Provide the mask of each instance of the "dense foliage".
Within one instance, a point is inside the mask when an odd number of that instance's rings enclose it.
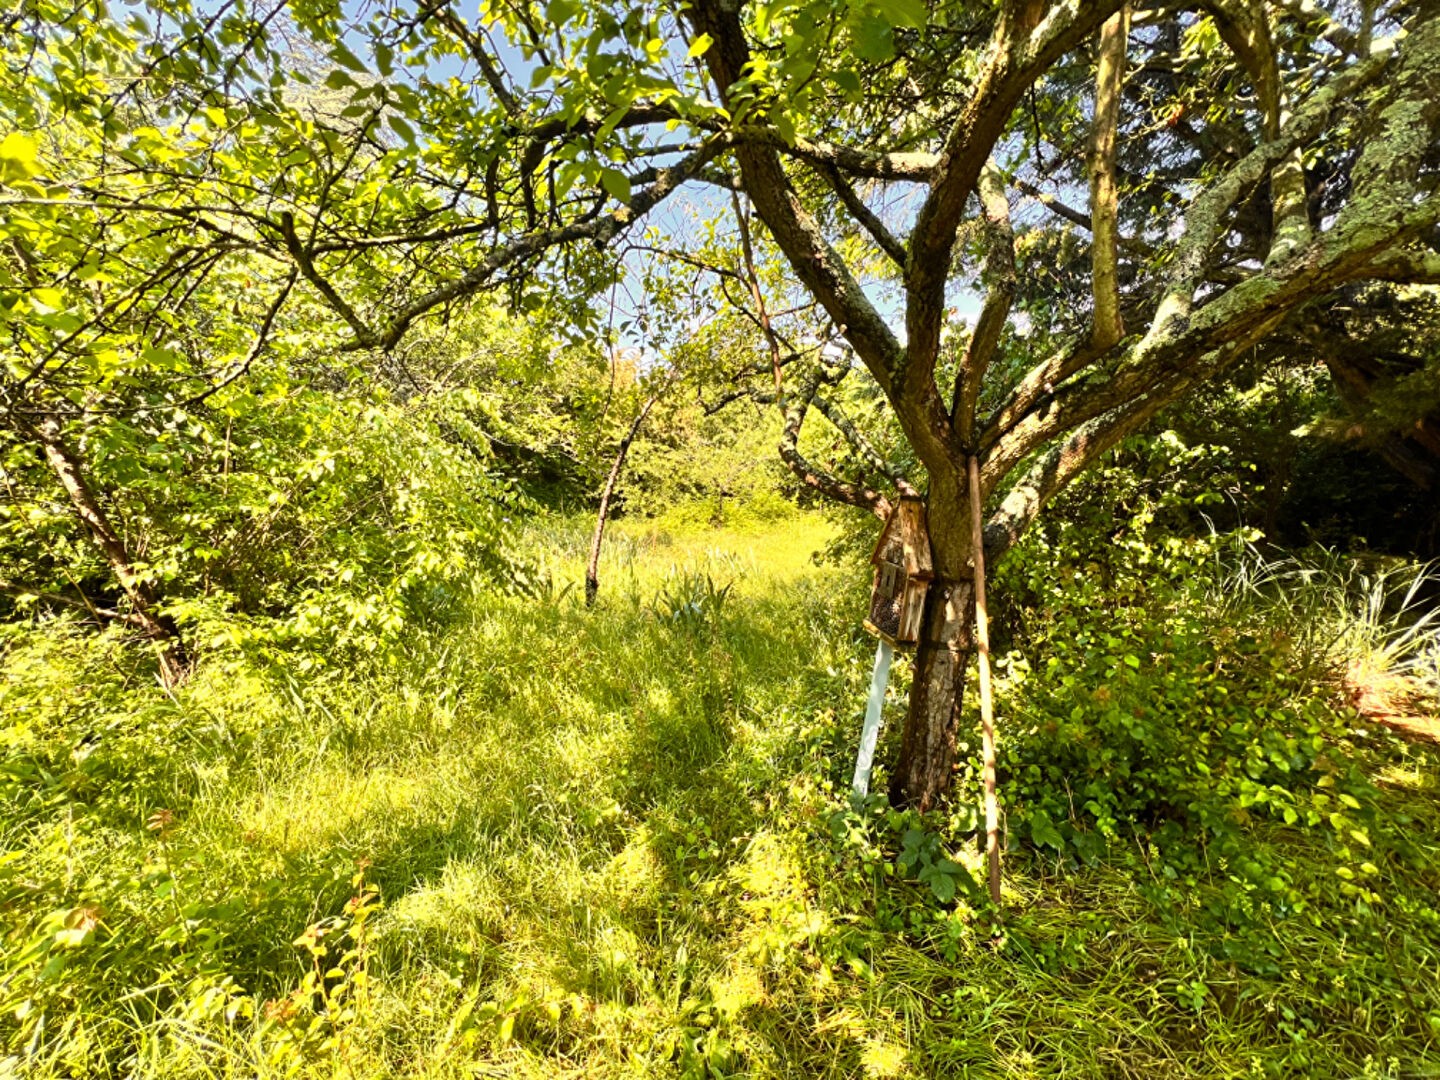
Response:
[[[871,0],[618,6],[599,0],[345,5],[299,0],[25,2],[0,13],[0,1076],[1265,1076],[1406,1077],[1440,1069],[1440,588],[1424,559],[1440,551],[1439,20],[1430,4],[1158,4]],[[849,793],[872,641],[861,632],[877,516],[915,491],[926,498],[936,571],[915,660],[895,665],[873,797]],[[986,764],[972,698],[977,556],[970,509],[987,521],[1005,876],[998,904],[980,886]]]

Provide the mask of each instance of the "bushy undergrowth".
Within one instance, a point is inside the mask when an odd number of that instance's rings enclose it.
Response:
[[[673,535],[622,524],[602,566],[600,607],[586,613],[570,583],[580,575],[584,528],[553,527],[530,538],[543,574],[535,596],[483,598],[455,623],[359,666],[302,669],[275,652],[215,651],[173,695],[142,679],[125,645],[52,626],[8,639],[0,701],[4,738],[0,1070],[47,1076],[1396,1076],[1440,1068],[1439,757],[1348,712],[1327,679],[1334,664],[1297,643],[1278,600],[1238,588],[1210,546],[1157,554],[1040,533],[998,583],[1013,599],[1000,686],[1002,786],[1007,812],[1006,914],[999,924],[974,890],[974,748],[967,745],[952,806],[928,818],[847,800],[871,644],[857,632],[864,586],[848,568],[816,569],[808,558],[828,537],[808,518],[769,533]],[[898,674],[889,699],[887,739],[895,740],[905,687]]]

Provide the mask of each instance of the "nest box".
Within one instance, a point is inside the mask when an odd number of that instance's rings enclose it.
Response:
[[[874,577],[869,615],[865,622],[865,628],[897,646],[914,644],[918,640],[927,590],[934,575],[924,507],[918,496],[903,496],[893,507],[883,527],[872,558]]]

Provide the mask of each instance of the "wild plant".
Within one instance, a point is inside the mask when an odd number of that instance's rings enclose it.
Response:
[[[648,606],[651,613],[662,624],[692,633],[718,625],[734,583],[717,586],[709,571],[689,570],[675,570],[666,576]]]

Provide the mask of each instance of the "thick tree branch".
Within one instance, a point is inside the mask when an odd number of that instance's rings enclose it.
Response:
[[[1193,386],[1195,372],[1204,367],[1197,357],[1220,355],[1240,341],[1247,344],[1260,338],[1299,306],[1350,281],[1372,277],[1372,263],[1422,229],[1433,227],[1440,214],[1440,200],[1430,200],[1417,205],[1403,198],[1390,206],[1390,221],[1365,216],[1348,227],[1341,224],[1312,241],[1311,246],[1270,274],[1241,282],[1188,317],[1157,334],[1153,325],[1144,340],[1127,349],[1115,370],[1109,376],[1072,381],[1048,396],[1043,410],[1032,411],[996,441],[986,465],[987,491],[1000,481],[1020,460],[1063,433],[1179,379]],[[1432,110],[1440,115],[1439,94]]]
[[[763,125],[747,124],[736,129],[736,137],[742,142],[763,146],[818,167],[834,167],[852,176],[881,180],[928,183],[939,156],[932,153],[916,151],[868,151],[830,142],[797,137],[787,141],[775,128]]]
[[[756,210],[802,282],[819,301],[889,397],[922,459],[944,461],[946,417],[935,401],[903,397],[896,381],[905,354],[902,346],[797,195],[774,149],[757,140],[741,140],[734,150],[748,191]],[[729,108],[731,89],[747,69],[751,56],[736,10],[720,0],[698,0],[688,11],[696,32],[708,34],[713,42],[703,58],[723,100]]]
[[[988,561],[998,559],[1018,540],[1048,501],[1128,434],[1144,425],[1161,407],[1152,399],[1138,399],[1080,427],[1066,439],[1045,452],[1010,489],[998,508],[990,515],[985,528],[985,551]]]
[[[924,379],[920,369],[933,369],[943,317],[945,285],[950,273],[956,234],[965,206],[983,168],[1022,95],[1045,70],[1119,8],[1122,0],[1065,0],[1048,8],[1041,0],[1008,0],[1002,5],[979,77],[971,94],[952,127],[932,175],[931,190],[919,212],[912,235],[906,278],[908,297],[906,319],[910,380]]]
[[[1386,82],[1381,98],[1370,108],[1364,139],[1350,177],[1351,195],[1324,239],[1332,245],[1351,233],[1360,234],[1364,243],[1373,234],[1397,229],[1395,240],[1418,239],[1427,222],[1434,223],[1440,198],[1432,171],[1421,183],[1421,170],[1434,153],[1440,130],[1440,19],[1432,14],[1414,26],[1401,45],[1398,69]],[[1390,51],[1385,43],[1375,43],[1375,52]],[[1398,230],[1408,230],[1409,236],[1399,236]]]
[[[957,368],[951,419],[963,447],[968,453],[974,436],[975,414],[981,386],[1007,320],[1016,289],[1014,238],[1003,176],[992,161],[981,174],[978,189],[985,224],[987,251],[984,277],[988,290],[975,326]]]
[[[1265,142],[1279,139],[1286,106],[1286,97],[1264,0],[1209,0],[1218,32],[1248,72],[1255,87],[1262,112],[1262,132]],[[1281,261],[1309,242],[1310,234],[1303,161],[1298,146],[1276,163],[1271,173],[1272,233],[1267,263]]]
[[[985,529],[985,557],[996,560],[1015,543],[1048,501],[1123,439],[1138,430],[1195,385],[1213,377],[1238,360],[1256,342],[1281,321],[1284,315],[1272,315],[1245,335],[1212,352],[1149,391],[1079,425],[1070,435],[1045,450],[1008,492],[1001,504],[988,520]],[[983,487],[990,492],[1000,478],[997,471]]]
[[[1128,350],[1112,374],[1102,379],[1074,381],[1045,396],[1043,410],[1029,412],[1008,430],[986,430],[994,445],[986,467],[988,485],[993,486],[1020,460],[1055,437],[1176,380],[1186,380],[1199,363],[1193,358],[1219,354],[1236,342],[1253,341],[1303,303],[1350,281],[1381,275],[1393,252],[1434,228],[1440,217],[1440,197],[1422,197],[1417,187],[1420,165],[1440,126],[1440,20],[1423,23],[1407,38],[1398,73],[1387,85],[1387,98],[1378,110],[1374,130],[1355,168],[1355,192],[1330,230],[1315,237],[1307,247],[1266,274],[1244,281],[1192,312],[1193,283],[1184,288],[1182,305],[1167,295],[1143,340]],[[1264,163],[1288,152],[1319,131],[1328,112],[1341,97],[1365,85],[1388,66],[1388,52],[1356,67],[1352,79],[1339,79],[1321,91],[1294,120],[1281,140],[1262,145],[1235,166],[1193,205],[1177,262],[1184,261],[1219,230],[1217,214],[1236,197],[1243,179],[1263,176]]]
[[[1338,22],[1328,13],[1319,8],[1312,0],[1274,0],[1275,4],[1287,15],[1301,23],[1318,24],[1320,37],[1342,51],[1355,56],[1363,55],[1360,41],[1350,30]]]
[[[1089,150],[1090,204],[1093,235],[1091,249],[1093,310],[1092,341],[1097,349],[1105,350],[1125,337],[1120,308],[1118,249],[1118,196],[1115,172],[1117,135],[1124,80],[1130,17],[1130,10],[1127,4],[1105,22],[1101,30],[1097,66],[1094,116]]]
[[[1184,235],[1176,247],[1166,287],[1146,336],[1147,346],[1170,332],[1190,317],[1196,289],[1203,279],[1208,253],[1223,231],[1228,211],[1244,192],[1262,181],[1272,166],[1319,135],[1324,129],[1332,111],[1350,97],[1378,79],[1394,58],[1393,44],[1378,45],[1372,57],[1346,70],[1321,89],[1297,112],[1278,139],[1260,144],[1194,199],[1186,215]]]
[[[1371,273],[1374,279],[1406,284],[1440,284],[1440,253],[1433,251],[1418,251],[1398,250],[1385,253],[1372,262]]]
[[[349,304],[319,271],[310,252],[300,240],[296,232],[294,215],[288,210],[281,213],[280,228],[286,249],[301,273],[321,295],[329,306],[349,325],[357,340],[367,342],[374,339],[374,334]]]

